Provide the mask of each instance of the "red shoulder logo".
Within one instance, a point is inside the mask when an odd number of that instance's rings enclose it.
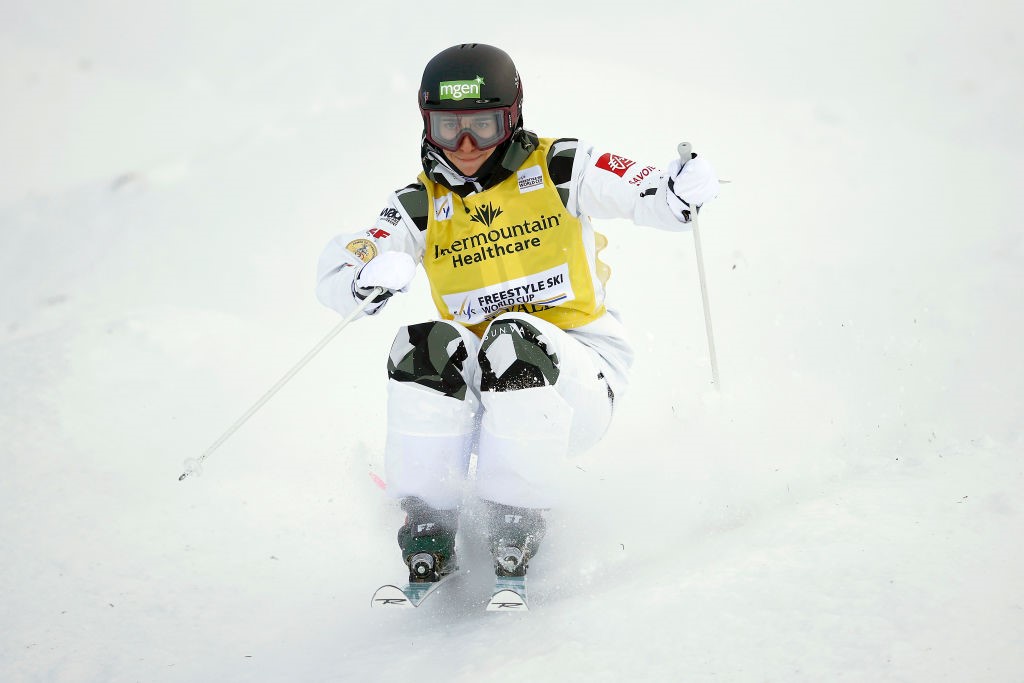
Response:
[[[597,167],[623,177],[630,167],[636,164],[634,161],[627,158],[609,153],[604,153],[596,162]]]

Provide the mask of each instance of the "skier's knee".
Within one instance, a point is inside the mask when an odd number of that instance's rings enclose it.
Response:
[[[527,321],[517,318],[502,318],[489,325],[483,338],[478,357],[481,370],[481,390],[502,392],[553,385],[559,376],[558,356],[551,350],[542,333]]]
[[[465,362],[468,356],[465,342],[454,325],[439,320],[403,327],[396,336],[388,359],[388,377],[394,381],[415,383],[435,390],[445,395],[465,400],[467,387]]]

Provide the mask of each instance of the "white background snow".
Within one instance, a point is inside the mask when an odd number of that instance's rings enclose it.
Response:
[[[1024,682],[1024,521],[1021,184],[1024,179],[1023,5],[1013,2],[658,2],[600,7],[588,3],[408,4],[67,1],[0,3],[0,549],[0,681],[914,681]],[[533,610],[523,615],[486,614],[487,562],[472,515],[460,534],[468,576],[415,613],[370,611],[372,589],[403,574],[394,538],[402,514],[367,475],[382,472],[385,357],[396,327],[433,315],[424,280],[378,316],[353,324],[207,461],[202,476],[178,482],[185,458],[196,457],[339,320],[313,298],[315,257],[331,235],[370,224],[390,191],[414,180],[420,126],[413,99],[424,62],[442,48],[463,41],[490,42],[509,50],[524,76],[526,123],[543,135],[575,137],[664,168],[680,140],[690,140],[731,183],[700,218],[723,387],[712,389],[692,238],[606,220],[611,298],[632,330],[639,353],[632,386],[601,446],[574,462],[545,547],[531,567]]]

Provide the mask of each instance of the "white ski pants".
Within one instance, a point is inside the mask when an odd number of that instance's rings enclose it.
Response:
[[[556,503],[560,479],[569,469],[568,456],[593,446],[604,434],[611,420],[612,403],[596,352],[550,323],[527,314],[508,313],[494,319],[481,339],[458,323],[440,321],[402,328],[396,337],[389,364],[385,463],[388,493],[393,497],[417,496],[436,509],[454,509],[465,496],[472,451],[476,445],[475,496],[517,507],[546,508]]]

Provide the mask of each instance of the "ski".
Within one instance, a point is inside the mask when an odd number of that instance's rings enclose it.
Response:
[[[517,577],[495,576],[494,592],[486,607],[486,611],[528,611],[527,599],[526,576]]]
[[[457,570],[443,576],[437,582],[410,582],[400,586],[392,584],[383,585],[376,590],[371,599],[371,608],[415,608],[420,606],[426,599],[458,574]]]

